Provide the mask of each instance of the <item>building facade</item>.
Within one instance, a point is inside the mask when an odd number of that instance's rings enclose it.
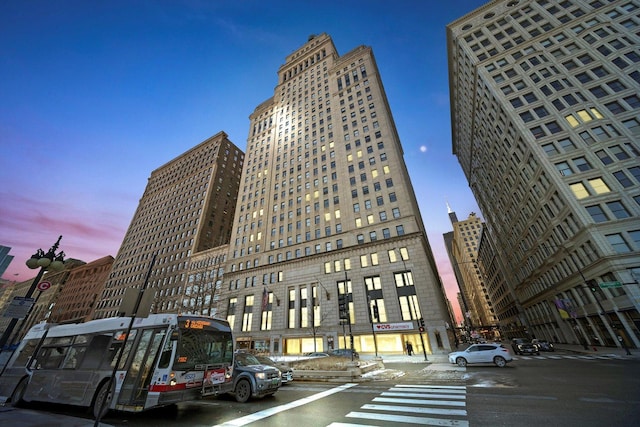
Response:
[[[495,339],[500,336],[497,319],[479,263],[478,253],[484,226],[483,221],[472,212],[466,220],[458,220],[456,215],[449,207],[449,216],[452,222],[453,230],[447,249],[451,263],[455,266],[454,271],[462,296],[464,317],[467,337],[475,339],[482,337],[486,339]]]
[[[219,132],[151,173],[148,183],[127,231],[97,305],[94,318],[104,318],[118,315],[126,289],[147,287],[155,293],[154,304],[152,308],[153,312],[176,312],[189,311],[190,297],[185,297],[190,267],[190,257],[195,253],[228,243],[237,199],[237,193],[244,160],[244,153],[229,140],[224,132]],[[149,279],[145,285],[147,275]]]
[[[246,155],[221,297],[225,306],[221,312],[231,323],[240,348],[273,353],[299,353],[352,347],[361,352],[401,352],[410,341],[417,354],[449,350],[451,320],[410,179],[403,158],[403,151],[371,48],[361,45],[341,57],[327,33],[308,38],[308,42],[288,56],[278,71],[278,83],[272,97],[257,106],[251,115]],[[419,318],[425,320],[424,334],[419,331]]]
[[[91,320],[99,297],[102,293],[103,288],[113,265],[114,258],[109,255],[70,270],[65,283],[58,294],[54,303],[47,321],[53,323],[79,323]]]
[[[447,25],[453,148],[486,220],[486,229],[504,279],[516,301],[497,310],[516,309],[529,335],[555,341],[596,345],[640,347],[640,293],[638,282],[640,275],[640,66],[640,2],[632,0],[614,1],[554,1],[496,0]],[[515,316],[499,312],[498,317],[506,318]]]

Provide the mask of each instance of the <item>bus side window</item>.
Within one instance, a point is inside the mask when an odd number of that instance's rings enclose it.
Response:
[[[68,352],[67,356],[62,367],[64,369],[78,369],[79,365],[82,360],[87,348],[86,346],[78,346],[76,347],[71,347]]]
[[[93,336],[85,353],[84,357],[80,363],[81,369],[94,370],[99,368],[108,351],[112,338],[111,334],[102,334]]]
[[[40,354],[39,358],[41,365],[42,369],[55,369],[59,368],[66,354],[68,347],[63,347],[60,346],[56,347],[51,347],[43,348]]]
[[[13,362],[12,366],[16,367],[21,366],[28,367],[28,365],[33,359],[34,353],[40,339],[33,339],[25,342],[23,347]]]

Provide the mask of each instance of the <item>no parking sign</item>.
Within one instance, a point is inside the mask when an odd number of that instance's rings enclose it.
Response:
[[[42,281],[44,282],[40,282],[37,286],[37,289],[41,291],[41,292],[44,291],[48,290],[52,285],[51,283],[47,281]]]

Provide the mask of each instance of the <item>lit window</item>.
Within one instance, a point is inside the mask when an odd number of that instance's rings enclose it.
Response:
[[[590,195],[585,186],[581,182],[570,184],[570,188],[574,194],[577,199],[582,199],[587,197]]]
[[[572,115],[571,114],[566,116],[565,117],[565,118],[570,125],[570,126],[575,127],[579,125],[580,124],[578,120]]]
[[[604,194],[610,192],[611,190],[601,178],[595,178],[593,179],[587,180],[597,195],[598,194]]]

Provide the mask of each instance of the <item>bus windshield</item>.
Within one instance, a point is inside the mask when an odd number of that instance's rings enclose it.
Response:
[[[233,341],[231,331],[214,324],[214,320],[210,321],[187,319],[179,322],[179,331],[180,337],[178,341],[178,347],[173,366],[175,370],[186,370],[202,369],[199,365],[231,365],[233,360]]]

